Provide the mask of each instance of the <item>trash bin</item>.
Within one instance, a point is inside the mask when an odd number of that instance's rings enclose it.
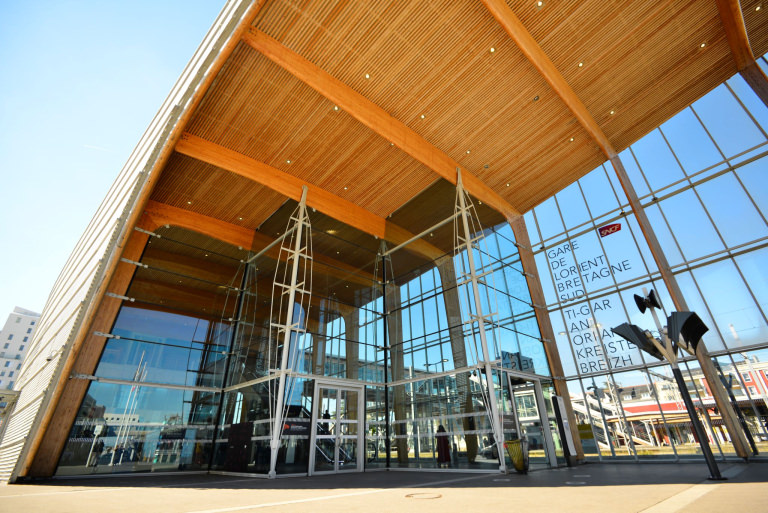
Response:
[[[528,441],[525,439],[517,439],[503,443],[509,455],[515,469],[518,473],[525,474],[528,472],[529,464]]]

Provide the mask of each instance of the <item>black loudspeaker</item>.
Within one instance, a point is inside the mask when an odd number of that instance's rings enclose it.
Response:
[[[650,307],[658,309],[662,309],[660,303],[653,289],[652,288],[648,296],[649,297],[643,297],[636,294],[634,295],[634,299],[637,306],[640,312],[644,313],[647,308]]]
[[[662,308],[660,303],[653,289],[652,288],[647,298],[648,304],[648,306],[650,306],[657,309],[661,309]]]
[[[626,323],[624,323],[610,330],[619,336],[634,344],[639,348],[650,355],[660,360],[664,359],[663,355],[653,343],[650,338],[649,332],[644,331],[635,325]]]
[[[703,334],[707,332],[708,328],[695,312],[673,312],[667,319],[668,336],[676,346],[682,334],[683,339],[689,346],[691,354],[695,354],[696,348]]]
[[[635,302],[640,313],[644,313],[647,307],[646,306],[645,298],[636,294],[635,293],[634,298]]]

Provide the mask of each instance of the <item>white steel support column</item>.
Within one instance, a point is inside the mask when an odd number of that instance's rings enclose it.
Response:
[[[472,239],[472,235],[469,228],[468,211],[462,182],[461,171],[457,167],[457,189],[459,213],[464,235],[464,249],[467,254],[469,269],[469,275],[476,312],[468,312],[471,324],[476,322],[480,337],[488,391],[488,395],[491,411],[491,425],[498,452],[500,464],[499,468],[503,472],[506,468],[504,455],[503,436],[497,402],[490,356],[485,329],[485,319],[482,310],[478,276],[476,271]]]
[[[308,189],[305,185],[302,189],[302,194],[298,209],[295,227],[295,235],[293,251],[289,258],[293,258],[290,279],[290,285],[287,291],[288,301],[285,322],[282,326],[283,334],[283,347],[280,366],[277,372],[279,376],[278,394],[276,402],[274,423],[272,429],[270,446],[271,450],[269,478],[275,478],[278,451],[280,446],[282,433],[286,380],[287,374],[291,371],[288,367],[291,335],[298,332],[294,328],[293,314],[297,287],[300,258],[308,256],[302,252],[302,237],[307,219],[306,198]]]

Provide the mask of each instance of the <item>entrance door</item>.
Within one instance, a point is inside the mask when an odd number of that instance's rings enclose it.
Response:
[[[528,376],[524,377],[508,374],[509,388],[515,414],[516,430],[521,438],[525,437],[528,443],[530,465],[540,464],[555,468],[557,465],[557,460],[545,400],[543,396],[541,385],[539,380]]]
[[[363,470],[364,447],[363,442],[363,421],[364,417],[363,400],[363,388],[344,387],[334,384],[316,383],[313,405],[313,427],[309,466],[309,475],[325,473],[344,472],[358,472]]]

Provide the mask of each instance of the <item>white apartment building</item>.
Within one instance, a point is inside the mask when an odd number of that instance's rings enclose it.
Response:
[[[16,307],[8,317],[0,334],[0,390],[11,389],[20,370],[23,359],[30,344],[41,314],[20,307]]]

